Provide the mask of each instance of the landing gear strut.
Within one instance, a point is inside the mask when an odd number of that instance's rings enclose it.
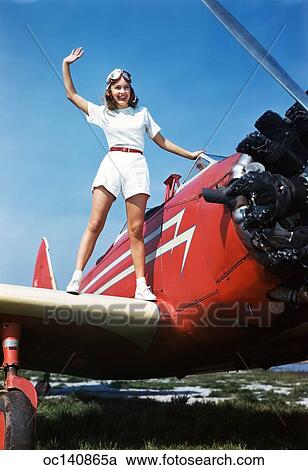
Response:
[[[35,389],[29,380],[17,376],[20,361],[19,360],[19,345],[21,330],[19,325],[15,323],[2,323],[0,326],[0,335],[4,357],[2,368],[5,374],[4,390],[0,394],[0,449],[29,449],[33,448],[33,443],[36,423],[37,395]]]

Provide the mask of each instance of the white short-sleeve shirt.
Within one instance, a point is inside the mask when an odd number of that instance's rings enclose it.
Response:
[[[102,128],[106,136],[109,148],[116,146],[127,147],[144,151],[144,137],[146,131],[152,140],[161,129],[153,119],[150,113],[146,107],[138,107],[134,108],[130,107],[121,109],[110,110],[104,105],[96,105],[88,101],[88,115],[86,115],[87,121]]]

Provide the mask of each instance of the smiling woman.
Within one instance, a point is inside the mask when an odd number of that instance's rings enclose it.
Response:
[[[121,69],[115,69],[108,75],[107,80],[107,84],[105,96],[107,108],[110,110],[125,108],[128,106],[135,108],[138,104],[138,100],[133,89],[131,85],[131,74],[128,72]]]
[[[135,298],[145,300],[155,301],[156,297],[146,283],[145,274],[145,252],[143,234],[144,219],[146,204],[150,194],[149,172],[146,160],[143,154],[145,132],[159,146],[163,149],[189,159],[195,160],[204,150],[191,152],[180,147],[163,137],[160,133],[160,128],[153,119],[147,108],[138,106],[138,99],[132,87],[132,78],[130,73],[122,69],[115,69],[107,76],[105,95],[105,104],[100,106],[86,100],[77,93],[72,81],[69,65],[82,57],[84,51],[80,46],[63,60],[63,75],[67,98],[81,110],[86,113],[87,121],[100,127],[104,132],[107,139],[109,150],[101,163],[92,185],[92,191],[93,199],[90,220],[81,240],[74,273],[67,287],[67,292],[74,294],[79,294],[83,270],[93,251],[97,239],[105,224],[107,216],[112,204],[121,191],[126,202],[127,224],[132,256],[136,277],[136,285]]]

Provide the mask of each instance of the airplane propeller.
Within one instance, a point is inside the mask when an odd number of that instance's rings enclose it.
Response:
[[[297,101],[308,111],[308,97],[300,87],[261,44],[253,37],[251,33],[246,30],[217,0],[201,0],[225,27],[246,50],[271,76]]]

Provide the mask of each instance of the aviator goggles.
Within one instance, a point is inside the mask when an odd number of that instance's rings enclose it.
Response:
[[[118,80],[121,76],[127,81],[130,83],[131,83],[131,74],[128,72],[122,69],[114,69],[108,76],[106,81],[107,87],[113,82]]]

